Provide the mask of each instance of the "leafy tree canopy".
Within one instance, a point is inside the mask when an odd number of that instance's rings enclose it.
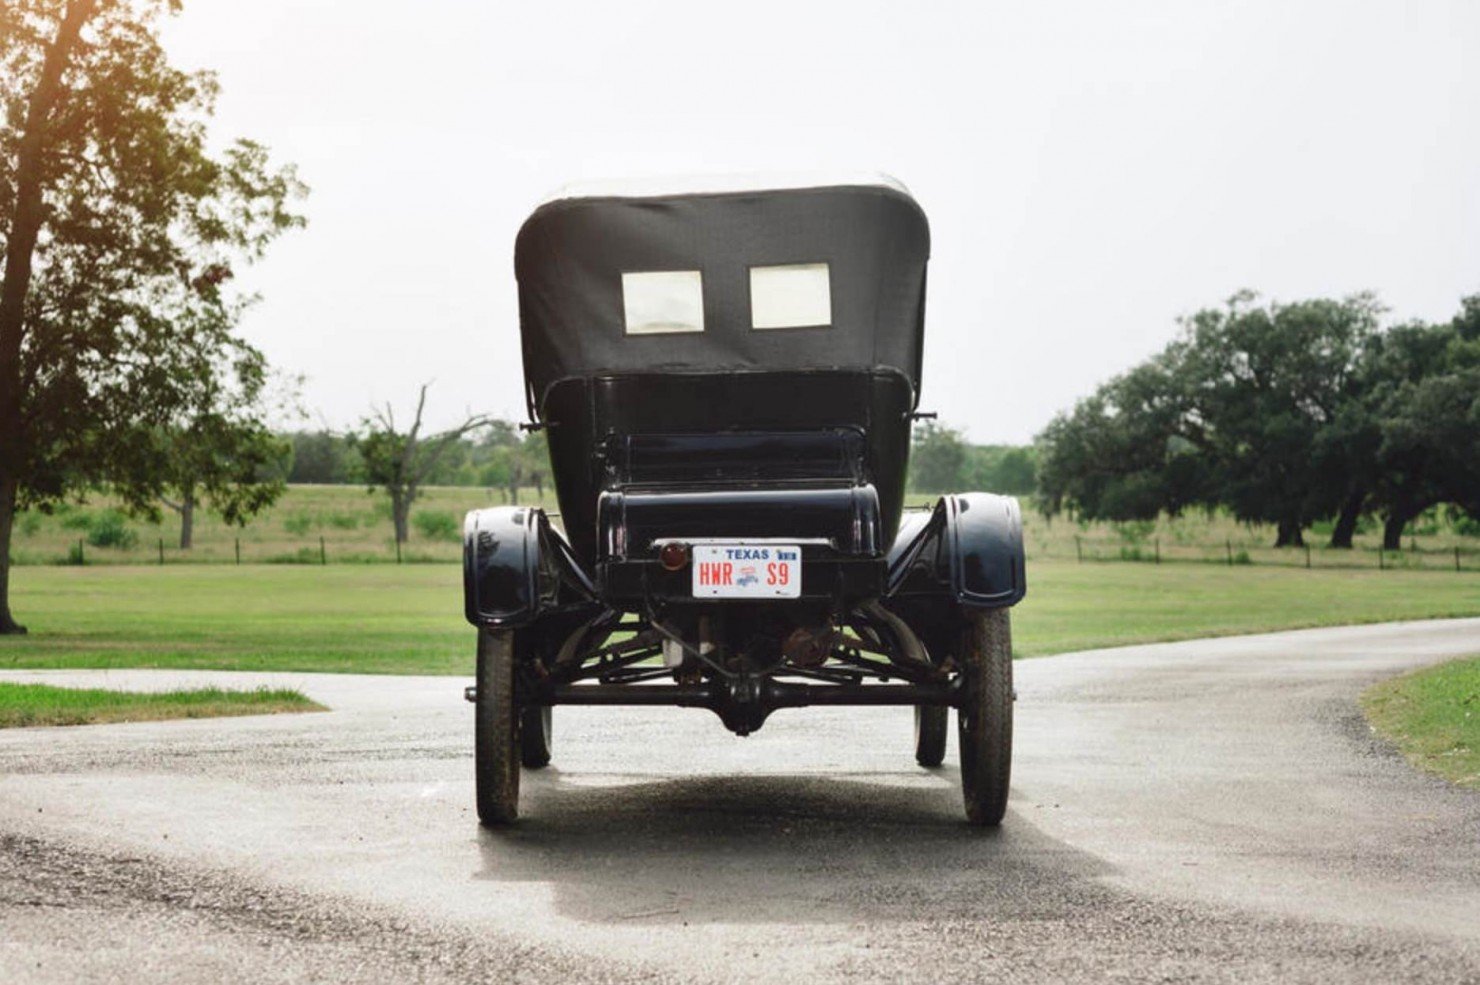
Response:
[[[1346,547],[1362,511],[1377,509],[1387,518],[1386,544],[1394,547],[1405,522],[1430,506],[1448,501],[1470,511],[1480,484],[1474,463],[1480,460],[1480,297],[1465,299],[1457,318],[1445,325],[1407,324],[1380,331],[1381,309],[1371,295],[1262,305],[1243,292],[1221,308],[1202,310],[1184,321],[1182,335],[1160,354],[1110,382],[1053,421],[1038,439],[1040,504],[1049,514],[1065,509],[1090,519],[1139,520],[1197,505],[1226,508],[1243,521],[1276,523],[1281,544],[1300,544],[1302,528],[1318,519],[1337,515],[1332,544]]]
[[[17,629],[8,612],[8,545],[15,506],[48,503],[105,482],[137,508],[148,510],[171,485],[171,475],[157,467],[161,434],[203,427],[206,438],[224,431],[210,416],[220,392],[251,393],[262,372],[261,355],[232,333],[249,299],[229,290],[236,265],[256,259],[276,236],[304,222],[291,205],[305,190],[291,168],[273,167],[263,146],[243,140],[215,149],[206,132],[218,90],[213,74],[174,69],[158,41],[159,21],[180,8],[177,0],[10,0],[0,7],[0,244],[5,254],[0,293],[0,631]]]

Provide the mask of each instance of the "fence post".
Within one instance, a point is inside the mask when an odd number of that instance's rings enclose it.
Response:
[[[1159,537],[1154,540],[1155,550],[1155,563],[1160,565],[1161,559],[1159,541]]]
[[[159,565],[163,566],[165,562],[164,555],[164,544],[162,536],[158,541],[158,551]]]
[[[1461,571],[1460,550],[1459,546],[1457,544],[1454,548],[1455,569],[1457,572]]]
[[[238,536],[235,540],[235,562],[238,567],[241,563],[241,554],[240,539]]]
[[[321,555],[321,565],[327,565],[327,560],[325,538],[321,535],[320,539]]]
[[[1227,562],[1229,566],[1233,566],[1233,557],[1231,545],[1231,539],[1226,540]]]
[[[1083,559],[1082,554],[1082,549],[1080,537],[1076,534],[1075,538],[1076,554],[1077,561],[1081,564]]]
[[[396,561],[398,565],[402,563],[402,548],[400,540],[396,538],[395,542],[396,556]]]
[[[81,566],[85,565],[85,538],[79,538],[78,545],[78,565]]]
[[[1304,545],[1305,553],[1305,567],[1309,570],[1311,567],[1311,550],[1309,544]]]

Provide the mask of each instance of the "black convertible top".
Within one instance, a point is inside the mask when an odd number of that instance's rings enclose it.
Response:
[[[889,178],[874,178],[646,186],[629,184],[571,189],[543,203],[522,225],[515,248],[524,367],[532,414],[539,416],[547,388],[559,379],[608,373],[668,371],[690,372],[819,369],[894,369],[908,376],[918,396],[929,232],[924,213],[905,189]],[[830,285],[830,324],[824,327],[752,328],[751,268],[825,264]],[[702,283],[702,330],[629,334],[624,318],[624,275],[674,271]]]

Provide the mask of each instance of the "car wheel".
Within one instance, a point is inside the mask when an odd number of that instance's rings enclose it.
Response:
[[[957,656],[963,673],[963,702],[958,711],[958,734],[964,802],[969,823],[980,826],[997,826],[1004,816],[1009,793],[1013,720],[1013,698],[1010,617],[1007,608],[970,613]]]
[[[524,767],[534,769],[542,768],[551,762],[552,724],[552,708],[548,705],[527,707],[522,711],[521,732],[521,762]]]
[[[932,768],[940,766],[944,758],[946,748],[949,717],[949,710],[946,706],[918,705],[914,708],[915,759],[921,767]]]
[[[486,826],[506,825],[517,819],[520,771],[519,715],[514,703],[515,657],[514,632],[478,630],[475,714],[475,780],[477,811],[480,822]]]

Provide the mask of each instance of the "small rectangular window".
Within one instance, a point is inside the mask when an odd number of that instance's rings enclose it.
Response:
[[[750,267],[750,289],[752,312],[752,327],[756,330],[831,326],[830,266],[826,263]]]
[[[649,334],[690,333],[704,332],[702,273],[696,270],[622,273],[625,332],[630,335]]]

